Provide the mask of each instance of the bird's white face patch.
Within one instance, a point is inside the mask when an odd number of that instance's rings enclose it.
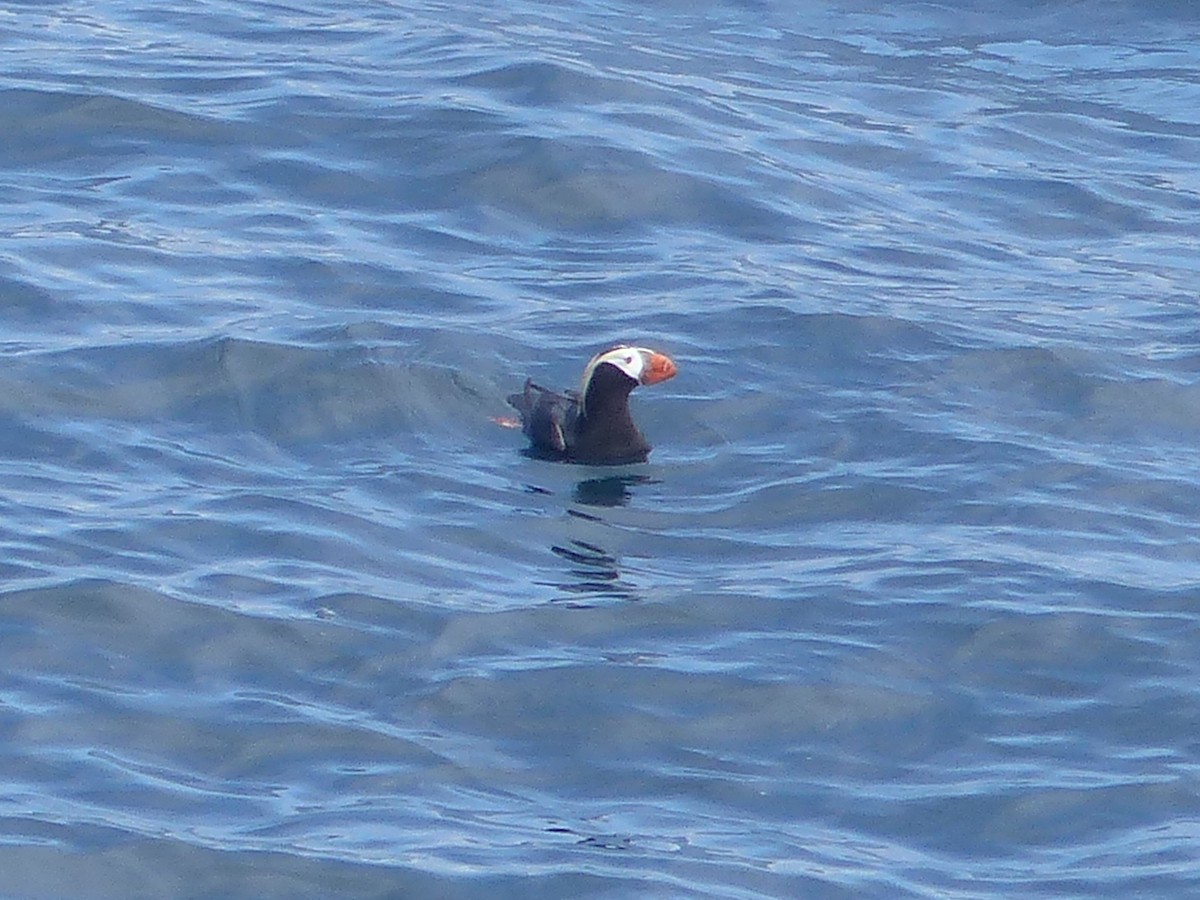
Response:
[[[595,365],[589,367],[594,370],[595,366],[605,362],[611,364],[636,381],[640,381],[645,364],[647,353],[639,348],[625,347],[618,347],[598,355],[595,360]]]
[[[640,382],[646,365],[646,361],[651,355],[651,351],[636,347],[619,346],[595,355],[585,368],[581,382],[580,395],[581,407],[594,372],[599,365],[606,363],[613,365],[636,382]]]
[[[649,353],[641,348],[621,346],[602,352],[592,358],[585,368],[581,384],[581,396],[586,394],[587,388],[597,367],[604,363],[612,364],[625,374],[636,381],[640,381]]]

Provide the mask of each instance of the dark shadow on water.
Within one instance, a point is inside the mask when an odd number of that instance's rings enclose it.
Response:
[[[627,505],[631,498],[632,494],[630,489],[640,484],[652,483],[652,479],[644,475],[628,474],[583,479],[577,483],[574,492],[574,498],[578,503],[589,506],[611,507]],[[562,454],[529,445],[519,452],[527,458],[543,461],[566,463]],[[526,485],[527,489],[536,493],[551,493],[550,491],[531,485]]]
[[[641,591],[629,581],[618,558],[596,543],[565,536],[563,541],[551,545],[550,551],[568,566],[562,578],[536,582],[541,586],[554,588],[563,594],[554,600],[578,608],[593,605],[587,601],[616,600],[630,601],[642,599]],[[604,510],[630,505],[639,486],[656,483],[656,479],[643,474],[630,474],[626,468],[623,473],[581,479],[575,483],[572,493],[572,502],[565,509],[567,520],[576,519],[602,526],[607,525]],[[553,496],[556,491],[526,482],[523,489],[531,494]],[[537,458],[548,458],[539,451],[529,448],[522,452]],[[588,528],[593,535],[596,529]]]
[[[577,845],[599,850],[609,850],[622,851],[630,849],[633,845],[633,838],[615,834],[607,834],[585,835],[568,827],[549,827],[545,829],[548,833],[561,834],[574,837]]]
[[[621,475],[582,480],[577,484],[574,491],[574,500],[581,505],[599,507],[627,506],[633,495],[632,488],[642,484],[652,483],[652,479],[643,475]]]
[[[571,539],[551,546],[551,552],[568,564],[564,579],[542,583],[560,590],[566,596],[559,598],[573,606],[588,606],[587,600],[613,599],[629,601],[641,599],[640,590],[626,579],[618,558],[596,543],[577,539]],[[605,524],[603,509],[629,505],[638,485],[652,483],[652,479],[644,475],[623,474],[582,480],[576,483],[573,493],[574,505],[565,509],[568,517],[600,524]],[[544,489],[534,489],[541,494]]]
[[[566,545],[552,545],[551,551],[569,564],[565,580],[547,584],[564,592],[571,605],[587,606],[585,599],[639,600],[641,595],[635,587],[623,579],[618,560],[598,545],[573,539]]]

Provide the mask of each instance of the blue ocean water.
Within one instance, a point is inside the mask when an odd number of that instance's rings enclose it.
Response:
[[[1192,3],[637,3],[227,2],[135,4],[46,0],[0,9],[0,350],[0,896],[7,898],[253,897],[1166,898],[1200,894],[1200,11]],[[495,420],[526,376],[569,387],[593,352],[625,339],[670,352],[680,376],[634,394],[635,416],[657,448],[647,464],[603,470],[536,461]]]

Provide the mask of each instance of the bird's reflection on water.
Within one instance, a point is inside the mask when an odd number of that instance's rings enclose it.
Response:
[[[632,498],[632,488],[644,484],[651,483],[652,479],[644,475],[621,475],[601,478],[586,479],[577,484],[574,491],[574,497],[577,503],[587,506],[604,507],[626,506]]]
[[[570,540],[569,546],[553,545],[550,551],[568,562],[568,580],[553,583],[553,586],[561,590],[578,605],[580,600],[587,598],[606,598],[628,600],[641,599],[638,590],[623,577],[617,559],[598,545],[579,540]]]
[[[564,580],[543,583],[562,591],[571,605],[587,606],[587,599],[639,600],[641,595],[637,587],[628,580],[617,557],[592,540],[572,539],[550,547],[553,553],[568,564]],[[578,506],[567,510],[569,517],[602,524],[606,521],[602,515],[579,507],[590,507],[598,510],[629,505],[636,486],[652,482],[649,477],[642,475],[622,475],[588,479],[578,482],[573,492],[573,499]]]

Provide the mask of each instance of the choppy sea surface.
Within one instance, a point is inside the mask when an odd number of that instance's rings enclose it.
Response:
[[[0,8],[0,897],[8,898],[927,898],[1196,897],[1200,889],[1200,9],[1193,2],[580,2],[38,2]],[[634,394],[635,415],[657,449],[647,464],[607,470],[550,463],[522,455],[522,436],[493,422],[525,377],[569,387],[593,352],[625,339],[671,353],[680,376]]]

